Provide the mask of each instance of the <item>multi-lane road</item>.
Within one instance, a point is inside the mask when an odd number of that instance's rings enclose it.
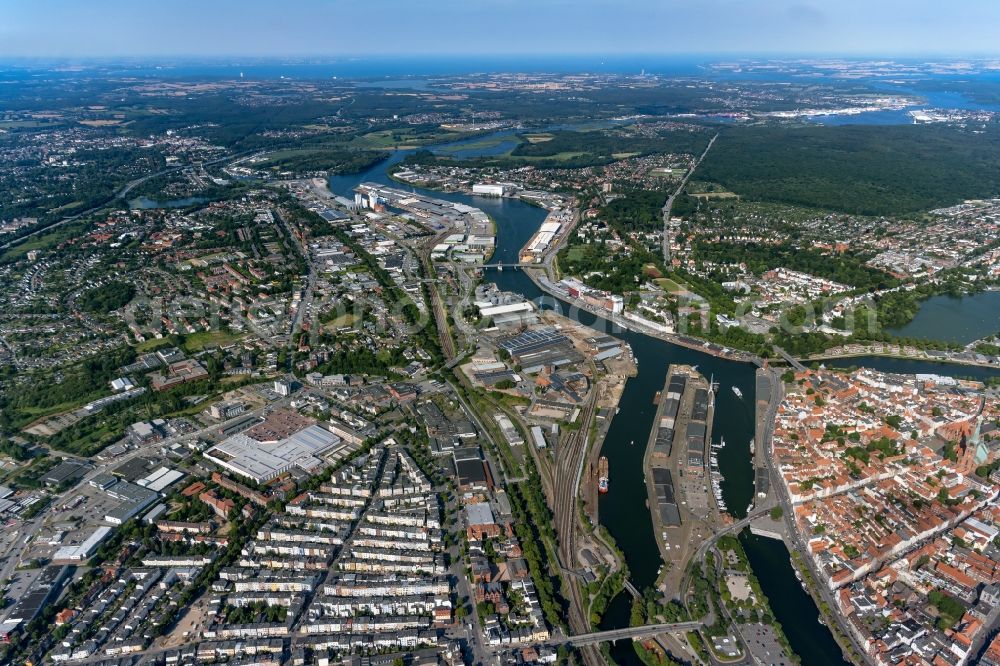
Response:
[[[657,623],[624,628],[579,634],[571,636],[556,636],[539,644],[549,646],[570,645],[578,647],[591,646],[604,642],[613,642],[619,640],[649,637],[664,633],[689,631],[702,627],[704,623],[697,621],[675,623]]]
[[[669,265],[671,259],[670,254],[670,223],[672,206],[676,198],[683,190],[690,178],[708,153],[718,136],[716,133],[711,139],[703,152],[692,166],[687,172],[679,185],[671,195],[669,196],[662,209],[663,219],[663,234],[662,243],[664,264]]]

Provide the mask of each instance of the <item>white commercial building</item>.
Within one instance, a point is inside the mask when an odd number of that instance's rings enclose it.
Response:
[[[487,302],[477,302],[476,304],[480,311],[481,316],[486,317],[492,317],[497,315],[518,313],[519,312],[529,312],[533,311],[534,307],[530,302],[526,302],[497,305]]]
[[[262,443],[243,433],[233,435],[208,451],[204,454],[215,463],[241,476],[263,483],[297,466],[306,471],[311,471],[322,464],[319,458],[342,440],[328,430],[317,425],[311,425],[290,436],[275,443]]]
[[[179,480],[184,477],[184,473],[177,470],[172,470],[165,467],[159,467],[147,476],[136,481],[137,485],[145,487],[156,492],[160,492]]]
[[[75,546],[66,546],[59,549],[53,554],[52,558],[53,562],[81,562],[88,559],[95,552],[97,548],[107,537],[111,532],[113,528],[106,526],[100,526],[91,535],[80,544]]]
[[[478,183],[473,185],[473,193],[485,196],[490,196],[501,197],[505,194],[506,188],[503,184],[492,184]]]

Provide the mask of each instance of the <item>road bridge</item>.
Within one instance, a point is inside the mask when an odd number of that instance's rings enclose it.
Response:
[[[775,351],[798,372],[803,372],[807,370],[805,366],[781,347],[773,346]]]
[[[509,263],[497,262],[499,263],[485,264],[480,265],[484,269],[495,269],[501,271],[506,268],[510,268],[517,269],[517,268],[540,267],[539,264],[531,263]]]
[[[458,365],[467,358],[470,352],[468,351],[463,351],[456,354],[456,356],[450,360],[445,365],[446,369],[450,370]]]
[[[702,627],[703,623],[699,621],[688,621],[690,622],[652,624],[580,634],[571,636],[555,636],[539,644],[545,646],[571,645],[577,647],[604,642],[647,637],[667,632],[690,631]]]

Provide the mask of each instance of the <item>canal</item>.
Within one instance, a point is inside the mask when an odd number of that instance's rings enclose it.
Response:
[[[727,446],[718,453],[724,499],[734,516],[743,517],[753,495],[753,471],[749,447],[754,434],[755,366],[723,359],[620,328],[588,312],[576,310],[542,292],[521,270],[507,270],[486,275],[501,289],[517,293],[547,309],[556,309],[600,332],[611,333],[630,344],[638,364],[638,375],[627,382],[620,404],[620,412],[614,417],[601,453],[609,459],[610,492],[600,498],[600,520],[625,554],[634,584],[642,590],[655,582],[661,564],[647,507],[642,465],[643,453],[655,414],[654,395],[663,385],[669,364],[690,364],[718,384],[712,441],[726,440]],[[794,576],[787,549],[781,542],[755,536],[745,531],[740,538],[764,591],[795,652],[809,665],[843,664],[841,652],[828,629],[820,623],[816,605]],[[478,207],[490,215],[497,225],[498,242],[494,259],[508,264],[516,263],[519,251],[544,220],[546,211],[517,200],[478,197],[461,194],[425,191],[427,195]],[[880,358],[862,358],[845,361],[844,365],[863,365],[881,370],[912,373],[925,372],[982,378],[986,369]],[[385,174],[388,167],[402,160],[409,151],[396,151],[390,158],[360,174],[330,177],[330,189],[336,194],[350,197],[354,188],[362,182],[373,182],[416,190],[395,183]],[[602,628],[627,627],[631,600],[625,592],[611,601]],[[508,139],[503,133],[501,143],[484,142],[484,137],[433,147],[437,151],[472,156],[477,144],[492,153]],[[628,640],[613,647],[612,654],[621,665],[640,663]],[[731,388],[735,386],[743,393],[740,399]]]

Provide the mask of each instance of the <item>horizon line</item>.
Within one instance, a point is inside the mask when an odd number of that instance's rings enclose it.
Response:
[[[854,52],[843,51],[707,51],[623,52],[596,53],[592,52],[462,52],[424,53],[416,54],[405,52],[337,53],[312,53],[294,52],[269,54],[233,53],[190,53],[172,52],[137,54],[13,54],[0,55],[0,62],[28,60],[134,60],[164,58],[210,60],[238,58],[259,60],[294,59],[362,60],[370,59],[425,58],[458,59],[470,57],[516,59],[545,58],[583,58],[595,60],[605,58],[703,58],[716,57],[764,59],[838,58],[850,60],[880,58],[914,59],[925,58],[965,59],[981,60],[1000,59],[1000,53],[941,51]]]

